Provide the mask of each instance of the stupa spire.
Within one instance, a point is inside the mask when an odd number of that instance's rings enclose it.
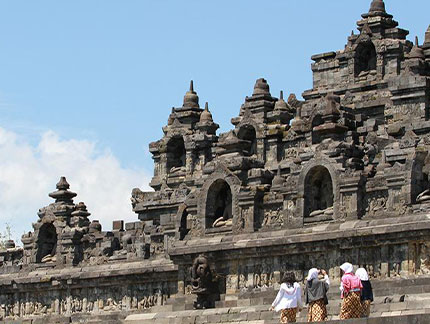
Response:
[[[59,181],[56,185],[57,190],[49,194],[50,197],[56,200],[56,202],[62,202],[60,201],[68,202],[72,202],[72,200],[76,195],[76,193],[69,191],[70,186],[65,177],[63,176],[62,176]]]
[[[430,24],[425,34],[425,37],[424,44],[429,45],[430,45]]]
[[[187,91],[184,97],[183,108],[199,108],[199,99],[195,91],[194,92],[194,87],[193,80],[190,81],[190,86],[189,91]]]
[[[368,13],[362,14],[363,19],[364,18],[374,17],[378,16],[388,18],[393,18],[393,16],[387,13],[386,10],[385,4],[383,0],[373,0],[371,3]],[[398,26],[397,25],[397,22],[394,21],[390,23],[394,25]]]
[[[260,95],[264,94],[270,95],[270,90],[269,86],[267,82],[264,78],[259,78],[258,80],[257,78],[254,88],[253,95]]]
[[[418,35],[417,37],[416,35],[415,40],[415,44],[412,49],[410,53],[409,54],[409,58],[412,59],[416,58],[419,59],[425,59],[424,51],[423,50],[419,45]]]
[[[383,0],[373,0],[370,7],[369,11],[369,15],[371,13],[381,13],[386,14],[385,4]]]
[[[288,110],[288,106],[283,97],[283,92],[281,89],[280,93],[280,97],[278,101],[276,101],[274,109],[277,110]]]
[[[213,123],[213,120],[212,115],[209,110],[208,106],[208,102],[205,103],[205,108],[203,112],[201,113],[200,118],[200,123]]]

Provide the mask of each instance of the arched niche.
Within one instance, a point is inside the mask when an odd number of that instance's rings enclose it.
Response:
[[[247,150],[248,151],[250,156],[251,156],[257,153],[257,137],[256,130],[253,126],[249,124],[245,124],[240,127],[237,133],[237,137],[242,140],[248,141],[249,142],[249,146]]]
[[[333,219],[334,209],[334,198],[335,200],[333,181],[330,173],[328,169],[321,164],[310,169],[305,177],[304,186],[304,222],[312,222],[329,220]]]
[[[227,227],[232,225],[233,218],[232,197],[232,191],[230,186],[224,179],[218,179],[212,183],[208,190],[207,195],[205,215],[205,222],[206,228],[214,228]]]
[[[37,243],[37,247],[36,262],[39,263],[44,262],[50,257],[54,257],[56,253],[57,241],[57,235],[55,226],[51,223],[47,223],[42,225],[39,231]]]
[[[355,76],[359,76],[363,72],[368,72],[376,69],[377,62],[377,58],[376,49],[374,45],[371,41],[366,41],[368,42],[363,42],[358,44],[355,51]]]
[[[175,136],[168,141],[167,146],[167,169],[168,173],[172,173],[186,167],[186,152],[185,147],[184,140],[182,136]]]
[[[424,152],[416,152],[412,165],[410,183],[411,181],[411,187],[410,191],[411,195],[410,199],[412,204],[417,203],[430,202],[430,181],[429,177],[430,169],[430,158],[425,150]]]
[[[187,208],[181,208],[179,212],[180,217],[179,230],[179,240],[184,240],[189,231],[188,220],[188,213]]]

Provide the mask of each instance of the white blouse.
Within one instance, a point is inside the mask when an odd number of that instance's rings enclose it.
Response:
[[[285,283],[282,284],[278,293],[272,305],[277,312],[283,309],[286,309],[300,307],[300,309],[303,305],[301,295],[301,289],[300,285],[296,282],[292,287],[288,287]]]

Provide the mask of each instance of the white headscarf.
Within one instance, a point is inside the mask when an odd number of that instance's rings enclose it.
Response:
[[[317,268],[313,268],[309,270],[307,280],[310,281],[314,279],[318,278],[318,274],[319,272]]]
[[[369,279],[369,277],[367,271],[363,268],[359,268],[356,272],[355,274],[360,278],[360,280],[364,281],[368,281]]]
[[[348,273],[353,273],[353,265],[347,262],[343,264],[339,268],[343,270],[345,274]]]

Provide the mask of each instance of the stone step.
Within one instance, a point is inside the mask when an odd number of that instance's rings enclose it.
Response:
[[[382,302],[399,299],[403,296],[409,296],[409,298],[416,294],[430,294],[430,285],[416,285],[410,286],[397,287],[374,289],[375,302],[379,303]],[[251,306],[261,304],[272,303],[276,296],[277,292],[273,290],[270,292],[266,291],[262,293],[249,295],[239,295],[239,298],[237,299],[237,303],[233,303],[227,304],[222,301],[217,301],[217,307]],[[336,300],[340,299],[340,291],[336,290],[328,293],[329,300]]]
[[[396,291],[399,291],[399,294],[411,293],[411,291],[423,293],[424,292],[430,292],[430,277],[423,277],[425,278],[402,279],[376,280],[372,280],[372,285],[374,292],[378,295],[390,295],[396,294]],[[239,299],[244,298],[252,298],[253,296],[262,297],[275,297],[277,292],[274,288],[262,288],[252,291],[244,291],[238,293]],[[339,282],[331,282],[331,288],[328,293],[329,296],[336,295],[339,293]]]
[[[403,295],[419,293],[430,293],[430,277],[426,278],[401,279],[379,280],[375,280],[371,282],[373,287],[376,303],[378,298],[399,298]],[[273,288],[262,288],[252,291],[239,292],[231,295],[220,294],[219,301],[216,302],[216,307],[235,307],[259,305],[263,303],[265,304],[273,301],[278,291]],[[172,310],[186,310],[191,309],[196,296],[194,295],[187,295],[185,296],[178,296],[174,298],[168,299],[166,305],[174,305]],[[340,298],[340,293],[338,289],[339,284],[334,282],[328,294],[329,300],[335,300]]]
[[[212,324],[221,323],[231,323],[272,324],[279,323],[279,314],[265,310],[260,307],[249,307],[247,308],[241,308],[231,309],[227,308],[219,309],[197,310],[189,311],[166,313],[140,314],[130,315],[124,320],[124,324],[147,324],[151,323],[162,324],[199,324],[208,323]],[[331,315],[326,323],[377,324],[423,324],[430,323],[430,308],[423,308],[418,310],[400,311],[385,312],[371,317],[370,319],[357,319],[346,321],[338,321],[338,315]],[[299,323],[306,323],[306,312],[303,311],[298,318]]]
[[[323,323],[328,324],[426,324],[430,323],[430,313],[417,312],[419,313],[412,313],[396,314],[398,313],[386,314],[385,316],[381,316],[377,318],[366,318],[346,320],[342,320],[342,321],[337,318],[331,318]],[[252,323],[254,324],[279,324],[279,319],[273,320],[260,320]],[[302,319],[298,319],[297,323],[308,323]],[[246,324],[244,322],[240,324]]]
[[[391,314],[403,314],[401,313],[410,314],[420,312],[427,307],[430,307],[430,294],[415,294],[409,301],[401,302],[383,303],[382,299],[372,304],[371,313],[371,317],[387,316]],[[270,303],[257,305],[253,307],[230,307],[218,308],[210,310],[202,310],[199,312],[208,312],[218,314],[217,309],[220,309],[221,315],[224,309],[229,309],[228,314],[244,313],[248,309],[253,310],[254,315],[247,315],[250,319],[267,320],[271,319],[278,320],[279,314],[269,311]],[[330,301],[330,302],[327,308],[329,317],[336,319],[339,313],[341,301],[340,300]],[[298,318],[306,322],[307,310],[305,306]],[[224,318],[230,318],[232,319],[243,316],[232,315],[230,316],[224,316]]]
[[[258,297],[254,296],[254,298],[240,299],[236,296],[226,295],[228,296],[222,296],[221,300],[215,302],[216,308],[225,308],[242,307],[264,305],[270,305],[273,301],[274,297]],[[430,296],[430,293],[414,293],[414,294],[382,296],[376,296],[373,305],[382,304],[392,304],[400,301],[409,302],[423,300],[429,300]],[[187,296],[186,298],[182,297],[175,301],[162,306],[156,306],[146,311],[148,312],[163,312],[187,310],[192,310],[195,296]],[[341,300],[340,298],[340,294],[333,295],[331,299],[329,299],[329,307],[340,307]]]
[[[421,278],[417,279],[404,279],[404,281],[395,280],[379,281],[375,281],[374,288],[375,299],[372,305],[372,316],[381,316],[384,314],[411,312],[421,311],[430,305],[430,278]],[[276,295],[277,291],[272,288],[269,288],[258,291],[248,292],[229,295],[222,294],[216,304],[216,308],[211,310],[199,310],[202,311],[216,312],[220,309],[227,309],[234,314],[240,312],[244,309],[255,309],[259,310],[257,314],[250,315],[250,319],[267,320],[273,319],[278,320],[279,315],[268,310]],[[193,312],[193,303],[196,298],[193,294],[170,299],[165,305],[153,307],[143,312],[150,314],[165,314],[187,312]],[[332,318],[336,319],[340,310],[341,299],[339,291],[334,289],[337,285],[332,284],[332,291],[329,294],[328,315]],[[299,318],[305,321],[307,312],[305,308]],[[229,316],[233,319],[236,315]],[[228,318],[228,316],[224,314],[224,318]]]
[[[240,307],[262,305],[270,305],[273,301],[274,298],[268,297],[261,297],[259,298],[230,300],[226,301],[217,301],[215,304],[217,308],[230,307]],[[386,304],[395,303],[401,301],[407,302],[411,301],[428,300],[430,299],[430,293],[419,293],[417,294],[396,295],[388,296],[376,296],[373,304]],[[341,299],[338,293],[335,298],[329,299],[329,305],[340,305]]]
[[[416,285],[418,286],[413,286],[395,287],[387,288],[373,289],[374,295],[376,297],[381,297],[394,296],[410,295],[414,294],[419,293],[419,294],[426,293],[430,294],[430,285]],[[261,300],[262,298],[266,299],[267,298],[274,300],[275,296],[276,298],[277,291],[273,291],[269,292],[265,291],[267,292],[249,295],[239,295],[237,300],[257,299]],[[332,287],[332,288],[327,295],[329,299],[334,299],[339,298],[340,292],[337,288],[339,287]]]

